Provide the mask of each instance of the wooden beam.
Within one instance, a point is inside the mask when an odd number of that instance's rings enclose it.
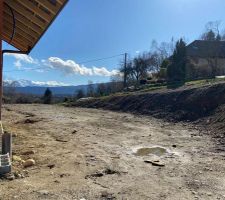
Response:
[[[19,41],[23,43],[21,44],[26,44],[23,46],[28,46],[26,47],[31,46],[33,45],[33,42],[32,42],[27,39],[22,35],[21,35],[17,32],[16,31],[13,39],[14,40],[19,40],[17,41],[21,40]],[[6,32],[11,38],[12,33],[12,29],[11,29],[4,24],[3,26],[4,30],[4,32]]]
[[[13,32],[13,27],[15,27],[15,32],[13,40],[11,43],[17,48],[21,50],[29,52],[35,45],[51,24],[52,22],[59,13],[64,6],[68,0],[56,0],[56,4],[52,3],[48,0],[0,0],[4,2],[3,4],[4,8],[3,10],[4,14],[4,18],[5,28],[6,33],[4,33],[4,39],[9,43],[11,36]],[[12,18],[14,14],[15,19]],[[18,46],[15,45],[18,44]],[[13,15],[12,13],[13,10]]]
[[[4,31],[2,36],[3,40],[4,40],[8,43],[12,45],[18,49],[22,51],[26,51],[28,50],[28,46],[25,45],[24,42],[22,42],[18,37],[17,40],[10,41],[10,39],[11,33],[8,31]]]
[[[67,1],[65,0],[56,0],[58,3],[62,5],[63,4]]]
[[[40,34],[39,32],[39,34],[29,27],[30,26],[25,25],[16,19],[16,29],[18,28],[24,31],[25,33],[26,31],[26,34],[30,35],[35,38],[39,38]],[[5,12],[4,13],[4,20],[8,22],[13,25],[13,20],[11,15]]]
[[[23,26],[27,26],[31,29],[36,32],[40,35],[42,33],[43,29],[35,24],[33,23],[25,17],[16,11],[14,11],[14,15],[16,19],[16,21],[18,21],[23,24],[25,25]],[[4,13],[6,13],[12,17],[10,10],[5,6],[4,9]]]
[[[11,41],[11,42],[10,44],[9,34],[8,33],[4,33],[2,36],[3,39],[8,43],[18,49],[22,51],[27,51],[27,47],[26,47],[22,45],[16,41]]]
[[[33,14],[27,10],[26,9],[26,8],[16,1],[15,0],[11,1],[13,0],[6,0],[7,4],[12,8],[15,10],[21,15],[26,18],[30,21],[36,24],[42,28],[44,31],[45,27],[46,29],[47,23],[42,22],[42,21],[35,16],[33,15],[35,14]]]
[[[25,32],[21,29],[18,27],[16,27],[15,32],[16,33],[17,33],[22,36],[28,41],[33,44],[34,42],[37,38],[33,37]],[[8,31],[9,29],[13,34],[13,24],[11,24],[11,23],[7,21],[8,20],[4,18],[4,26],[8,27]],[[15,37],[14,39],[16,39]]]
[[[48,1],[46,0],[42,1],[44,0],[36,0],[36,2],[37,2],[41,5],[46,8],[54,15],[58,12],[59,8],[53,5]]]
[[[49,23],[52,19],[52,17],[42,10],[37,6],[35,6],[32,2],[28,1],[21,0],[17,0],[18,4],[20,4],[26,8],[30,10],[40,17],[42,18]],[[43,0],[45,1],[47,0]]]

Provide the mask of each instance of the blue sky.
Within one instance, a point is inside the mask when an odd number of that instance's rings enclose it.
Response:
[[[131,56],[135,56],[136,51],[146,51],[150,49],[152,40],[155,39],[159,42],[165,41],[169,41],[172,37],[176,38],[185,37],[187,42],[197,39],[203,31],[205,24],[209,21],[222,20],[221,27],[225,26],[223,19],[225,18],[225,0],[70,0],[68,4],[55,21],[50,28],[35,47],[28,57],[4,56],[4,78],[16,80],[23,79],[39,82],[53,81],[71,85],[87,84],[88,80],[95,82],[104,82],[110,79],[110,75],[115,73],[119,62],[124,57],[120,56],[111,59],[87,63],[83,66],[78,64],[88,60],[113,56],[127,52]],[[33,70],[28,70],[31,68],[38,68],[40,67],[45,69]],[[6,49],[11,48],[5,44],[2,46]]]

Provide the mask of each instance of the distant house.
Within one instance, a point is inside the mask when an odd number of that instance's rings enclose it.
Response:
[[[225,41],[210,41],[196,40],[190,44],[186,47],[187,59],[188,59],[186,67],[186,76],[188,79],[199,78],[208,78],[223,75],[225,75]]]

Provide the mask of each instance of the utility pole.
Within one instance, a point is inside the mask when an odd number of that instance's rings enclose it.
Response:
[[[127,53],[125,53],[124,56],[124,88],[128,87],[127,86]]]

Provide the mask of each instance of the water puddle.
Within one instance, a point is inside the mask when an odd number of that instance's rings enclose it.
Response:
[[[151,154],[154,155],[158,156],[162,156],[168,153],[167,149],[162,147],[149,147],[147,148],[141,148],[137,149],[135,153],[134,154],[134,155],[139,156],[147,156]]]

